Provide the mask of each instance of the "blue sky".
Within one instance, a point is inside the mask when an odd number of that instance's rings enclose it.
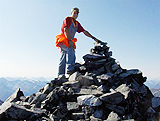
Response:
[[[143,72],[143,76],[147,76],[149,79],[156,78],[160,78],[160,7],[160,0],[0,0],[0,77],[4,77],[8,76],[15,77],[50,77],[52,78],[57,77],[58,66],[60,54],[60,50],[55,47],[55,36],[61,32],[60,28],[65,17],[70,16],[71,7],[72,8],[76,6],[81,10],[77,20],[81,23],[81,25],[93,35],[102,41],[107,42],[110,49],[113,53],[113,58],[120,62],[121,68],[130,69],[139,69]],[[76,36],[78,40],[76,52],[77,62],[83,62],[83,55],[87,54],[93,46],[93,40],[87,37],[82,33],[77,33]]]

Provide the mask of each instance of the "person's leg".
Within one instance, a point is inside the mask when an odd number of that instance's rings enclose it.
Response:
[[[62,50],[61,54],[60,59],[59,65],[58,76],[63,75],[65,75],[66,61],[66,56],[68,49],[65,45],[61,44],[63,45],[60,45],[60,46]]]
[[[76,58],[75,53],[75,49],[73,48],[68,48],[67,59],[68,60],[67,63],[67,72],[75,71],[74,70],[75,62]]]

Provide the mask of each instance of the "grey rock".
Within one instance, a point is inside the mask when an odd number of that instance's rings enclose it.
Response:
[[[106,108],[111,110],[121,115],[124,115],[125,113],[125,108],[124,107],[115,105],[105,104],[105,106]]]
[[[49,116],[49,121],[54,121],[58,120],[56,116],[52,114]]]
[[[28,95],[27,99],[30,104],[34,98],[36,95],[37,94],[33,94],[29,96]]]
[[[22,93],[24,92],[20,91],[20,88],[19,88],[5,101],[0,107],[0,114],[5,111],[8,107],[9,106],[10,106],[12,102],[16,102],[16,101],[20,100],[20,97],[25,95]]]
[[[118,93],[119,92],[124,95],[124,98],[127,99],[129,95],[129,94],[131,91],[131,89],[125,84],[123,84],[121,85],[115,89]]]
[[[78,113],[72,113],[72,119],[76,120],[80,119],[84,119],[84,113],[80,112]]]
[[[112,93],[107,93],[102,95],[101,97],[100,95],[100,100],[101,100],[107,103],[112,104],[118,104],[124,100],[124,96],[119,92],[110,92]]]
[[[144,95],[142,96],[146,96],[148,92],[148,90],[145,85],[143,85],[139,87],[139,91]]]
[[[160,106],[160,97],[156,97],[152,98],[152,104],[153,108],[155,108],[159,106]]]
[[[103,109],[98,109],[94,112],[93,117],[96,118],[100,118],[100,120],[103,116]]]
[[[85,54],[87,55],[83,56],[84,61],[88,62],[89,61],[95,61],[100,60],[104,58],[105,57],[97,54],[91,54],[93,55],[89,54]]]
[[[55,79],[51,81],[50,86],[54,87],[56,85],[61,86],[63,83],[68,81],[68,79],[63,77],[59,77],[61,78],[55,78]]]
[[[74,111],[79,109],[79,106],[77,102],[67,102],[67,107],[68,111]]]
[[[81,75],[79,72],[74,72],[69,78],[68,80],[72,82],[75,81],[77,81],[77,77]]]
[[[9,103],[7,106],[7,107],[4,108],[3,105],[0,109],[1,109],[0,112],[0,120],[15,119],[15,120],[18,119],[25,119],[32,114],[34,114],[32,112],[28,110],[23,107],[17,105],[13,103]]]
[[[117,75],[118,75],[124,71],[120,68],[119,69],[118,68],[114,74]]]
[[[57,101],[58,99],[58,95],[53,91],[52,91],[45,97],[52,102],[53,101]]]
[[[97,90],[103,92],[108,92],[109,90],[108,86],[107,86],[102,85],[98,87]]]
[[[27,102],[18,101],[14,103],[20,106],[23,106],[28,109],[32,108],[31,107],[30,103],[28,102]]]
[[[0,120],[7,120],[9,119],[22,120],[30,118],[34,118],[36,115],[40,115],[39,116],[44,114],[45,110],[40,110],[42,109],[38,110],[34,109],[34,110],[27,109],[23,106],[18,105],[14,103],[9,103],[6,108],[2,108],[4,107],[0,108],[2,109],[0,112]]]
[[[63,83],[63,86],[66,87],[77,87],[77,88],[81,86],[79,81],[70,81]]]
[[[3,103],[10,102],[15,102],[21,99],[20,98],[20,97],[25,95],[22,93],[24,92],[20,91],[20,88],[18,88],[5,102]]]
[[[80,72],[86,72],[87,70],[88,69],[84,66],[80,66],[80,68],[79,66]]]
[[[79,105],[83,105],[94,106],[100,106],[102,103],[99,98],[93,95],[84,95],[77,97],[77,101]]]
[[[63,105],[65,104],[60,103],[57,107],[57,111],[55,112],[56,118],[57,116],[58,120],[65,117],[67,115],[68,111],[67,106]]]
[[[110,73],[112,72],[112,65],[116,62],[113,60],[111,61],[110,61],[104,64],[104,67],[107,72]]]
[[[21,101],[26,102],[27,102],[27,97],[23,96],[21,96],[20,99]]]
[[[107,73],[105,74],[101,74],[103,75],[96,77],[99,78],[103,81],[106,81],[110,83],[113,83],[112,76],[114,75],[111,73]]]
[[[101,66],[103,67],[98,68],[98,69],[93,71],[93,73],[97,74],[98,75],[104,73],[105,73],[106,69],[105,71],[105,67]]]
[[[120,68],[118,64],[116,63],[112,65],[112,71],[114,72]]]
[[[67,95],[67,91],[62,85],[58,90],[56,89],[52,91],[55,91],[60,98],[65,98]]]
[[[95,83],[95,81],[92,77],[86,76],[78,76],[77,79],[77,81],[79,81],[82,87],[83,86],[89,86]]]
[[[39,93],[37,93],[33,100],[32,100],[30,104],[36,104],[36,103],[44,101],[46,98],[47,94]]]
[[[90,116],[90,121],[103,121],[103,120],[99,118],[95,118],[94,116]]]
[[[94,61],[95,64],[102,64],[106,63],[106,59],[102,59]],[[102,57],[104,56],[99,55]]]
[[[156,113],[154,109],[151,107],[146,111],[149,113]]]
[[[53,89],[52,85],[51,87],[50,84],[47,84],[44,88],[43,92],[41,93],[48,94],[49,94]]]
[[[120,118],[117,113],[115,113],[112,111],[109,115],[106,121],[119,121],[120,119]]]
[[[131,75],[142,74],[142,72],[140,70],[136,69],[130,69],[132,70],[127,70],[127,71],[119,75],[119,77],[123,78],[127,77]]]
[[[99,96],[103,94],[102,92],[97,90],[98,89],[89,89],[77,88],[73,88],[74,94],[75,95],[79,96],[80,95],[92,95]]]

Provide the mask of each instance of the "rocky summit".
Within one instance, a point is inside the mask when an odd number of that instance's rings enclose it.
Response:
[[[23,92],[18,88],[0,107],[0,120],[6,121],[10,120],[18,121],[22,120],[29,121],[52,121],[83,120],[100,121],[104,120],[109,121],[158,121],[160,109],[159,111],[160,104],[158,103],[153,106],[152,101],[153,95],[149,89],[144,83],[147,78],[143,76],[142,72],[140,70],[136,69],[127,70],[122,68],[119,63],[115,61],[115,59],[111,57],[112,53],[106,43],[101,42],[100,44],[96,42],[90,52],[90,54],[83,55],[84,63],[76,63],[75,68],[75,72],[68,77],[70,78],[56,78],[49,83],[48,83],[42,88],[38,90],[36,94],[33,94],[29,96],[24,96]],[[160,99],[158,98],[154,98],[154,102]]]

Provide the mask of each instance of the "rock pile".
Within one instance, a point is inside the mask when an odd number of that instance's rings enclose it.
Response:
[[[0,107],[0,120],[28,120],[39,121],[46,120],[44,121],[75,120],[84,120],[99,121],[103,120],[110,121],[126,120],[135,121],[150,121],[150,120],[154,121],[158,120],[158,114],[152,106],[152,100],[153,96],[151,92],[148,87],[144,85],[145,80],[146,82],[146,77],[143,77],[141,70],[135,69],[128,70],[122,68],[119,63],[115,61],[115,59],[111,57],[112,53],[106,43],[95,43],[95,47],[91,49],[91,53],[83,56],[85,63],[81,64],[76,62],[75,68],[75,72],[68,78],[64,78],[58,79],[56,78],[49,83],[41,89],[35,94],[25,97],[20,89],[19,89],[4,102]]]

